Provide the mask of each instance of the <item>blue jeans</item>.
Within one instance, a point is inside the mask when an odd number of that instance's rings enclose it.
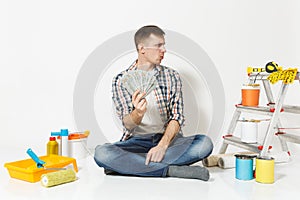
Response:
[[[117,142],[112,144],[108,143],[102,145],[98,145],[95,150],[94,159],[99,166],[125,175],[159,177],[166,177],[168,169],[170,165],[189,165],[199,161],[209,156],[213,149],[213,144],[210,138],[205,135],[201,135],[201,134],[185,137],[179,134],[174,138],[167,150],[163,160],[160,162],[150,162],[149,165],[145,165],[145,161],[147,153],[150,149],[158,144],[163,135],[164,134],[148,134],[144,135],[137,135],[132,137],[125,141]]]

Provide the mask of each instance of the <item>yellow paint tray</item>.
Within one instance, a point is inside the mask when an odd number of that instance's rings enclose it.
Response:
[[[69,165],[73,164],[73,168],[77,173],[78,171],[76,160],[76,159],[68,157],[56,155],[49,155],[47,156],[42,156],[38,158],[42,160],[45,162],[45,163],[42,168],[38,168],[36,162],[32,159],[28,159],[7,163],[5,163],[4,168],[5,166],[8,170],[10,177],[30,182],[36,182],[40,181],[42,173],[43,174],[44,174],[55,171],[57,170],[46,169],[49,168],[63,168]]]

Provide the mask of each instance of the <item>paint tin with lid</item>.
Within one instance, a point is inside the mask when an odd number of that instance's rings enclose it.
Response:
[[[247,85],[243,85],[241,92],[242,92],[242,105],[245,106],[253,106],[255,107],[259,105],[260,87],[260,85],[258,84],[245,84]]]
[[[256,160],[256,171],[255,169],[256,178],[255,176],[256,182],[270,184],[270,183],[274,183],[274,166],[275,162],[274,158],[270,157],[257,157]]]
[[[89,131],[82,132],[72,133],[71,133],[68,138],[69,140],[69,156],[74,158],[77,159],[82,159],[87,157],[88,155],[87,143],[87,139],[89,134]]]
[[[241,141],[247,143],[257,143],[258,129],[258,122],[254,121],[243,121],[241,125]]]
[[[254,178],[253,173],[253,158],[256,156],[252,155],[247,155],[237,154],[235,155],[236,159],[236,163],[235,174],[236,179],[243,180],[251,180]]]

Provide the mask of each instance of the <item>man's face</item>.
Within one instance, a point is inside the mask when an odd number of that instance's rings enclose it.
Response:
[[[145,59],[152,64],[160,64],[163,58],[166,51],[165,46],[165,41],[164,37],[162,37],[151,34],[149,38],[143,43],[142,48],[141,50],[143,54]]]

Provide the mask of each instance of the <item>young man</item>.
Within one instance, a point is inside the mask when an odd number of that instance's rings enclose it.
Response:
[[[116,109],[117,114],[122,122],[124,133],[121,141],[110,144],[98,145],[95,150],[95,154],[94,159],[99,166],[104,168],[106,174],[117,174],[139,176],[193,178],[207,181],[209,178],[209,173],[207,169],[200,166],[190,166],[190,165],[203,159],[210,155],[213,149],[213,145],[209,137],[200,134],[184,137],[181,128],[184,123],[182,87],[182,83],[178,72],[168,67],[160,65],[166,51],[165,46],[164,31],[156,26],[144,26],[137,31],[134,38],[138,55],[138,59],[126,70],[114,77],[112,85],[113,99]],[[155,75],[158,84],[154,90],[145,97],[145,92],[137,90],[131,95],[122,84],[121,80],[124,74],[132,70],[137,70],[152,71]]]

